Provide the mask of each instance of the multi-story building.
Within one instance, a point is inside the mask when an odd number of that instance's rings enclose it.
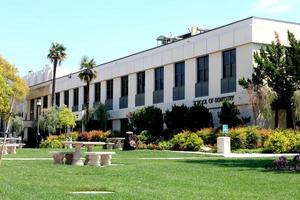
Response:
[[[121,131],[128,113],[144,106],[149,106],[153,105],[159,107],[164,111],[171,108],[174,104],[191,106],[194,101],[200,101],[211,110],[215,124],[219,124],[217,114],[224,99],[234,101],[239,108],[242,116],[251,116],[251,110],[248,105],[248,99],[247,92],[238,84],[238,80],[243,77],[251,77],[254,63],[253,52],[257,51],[264,45],[269,44],[275,39],[274,32],[278,33],[283,44],[287,45],[287,30],[293,32],[298,39],[300,35],[300,24],[254,17],[251,17],[210,30],[201,30],[192,28],[192,32],[173,39],[161,36],[157,39],[162,41],[162,45],[102,64],[96,67],[97,77],[92,83],[89,94],[86,94],[84,87],[85,83],[78,78],[78,72],[57,78],[56,87],[55,104],[59,106],[66,104],[80,119],[84,105],[84,95],[90,95],[90,108],[99,102],[105,104],[109,112],[113,130]],[[36,119],[37,98],[42,100],[42,109],[48,108],[50,104],[51,79],[41,79],[38,83],[30,85],[30,91],[23,109],[26,119],[31,121]],[[33,79],[42,76],[37,74]]]

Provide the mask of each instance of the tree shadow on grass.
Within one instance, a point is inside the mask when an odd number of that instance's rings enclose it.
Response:
[[[273,160],[275,159],[269,158],[260,158],[256,159],[254,158],[250,159],[232,158],[230,159],[223,158],[219,159],[209,159],[189,160],[182,160],[177,162],[183,162],[192,164],[207,165],[205,166],[210,165],[219,167],[230,168],[238,168],[236,169],[240,171],[251,170],[255,170],[263,172],[284,173],[296,173],[300,175],[299,171],[297,172],[293,170],[287,170],[289,169],[283,170],[278,170],[273,167]]]

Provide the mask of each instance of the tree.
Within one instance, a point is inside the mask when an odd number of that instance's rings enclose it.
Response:
[[[16,134],[18,135],[23,131],[24,127],[24,123],[22,117],[18,116],[14,116],[13,118],[12,116],[11,128],[11,132]]]
[[[57,65],[61,65],[61,63],[66,57],[66,49],[63,45],[63,44],[56,43],[52,43],[51,47],[49,50],[49,54],[48,52],[47,58],[50,59],[51,63],[53,63],[53,70],[52,87],[51,102],[51,106],[55,105],[54,104],[55,87],[56,79],[56,75]]]
[[[213,123],[212,115],[207,108],[198,102],[195,102],[193,106],[189,108],[187,115],[188,121],[187,120],[188,127],[186,127],[190,130],[198,130],[202,128],[212,127]]]
[[[268,87],[272,89],[276,93],[277,97],[273,102],[273,106],[275,110],[275,128],[279,127],[278,126],[278,113],[279,109],[286,109],[286,124],[287,128],[293,128],[293,119],[292,98],[294,93],[299,87],[299,61],[296,59],[299,58],[299,42],[295,40],[294,36],[288,31],[288,37],[291,47],[292,48],[287,48],[280,42],[278,34],[276,32],[275,35],[276,41],[271,43],[272,44],[261,48],[259,52],[254,52],[254,58],[256,65],[253,72],[252,77],[252,82],[259,87],[265,81]],[[258,78],[258,80],[253,79],[254,78]]]
[[[94,120],[95,119],[100,122],[98,122],[98,123],[100,127],[100,129],[106,130],[107,121],[109,117],[109,113],[108,113],[106,108],[105,105],[101,104],[98,104],[94,110],[93,113]]]
[[[236,106],[235,106],[234,102],[230,103],[229,101],[224,101],[221,108],[221,111],[218,113],[219,119],[220,124],[227,124],[230,128],[238,126],[243,124],[243,121],[238,117],[240,113],[240,112]]]
[[[186,128],[187,128],[188,116],[188,110],[189,110],[187,106],[183,105],[180,106],[174,105],[171,110],[168,110],[166,111],[164,120],[168,128],[171,132],[176,131],[180,131]]]
[[[84,56],[81,61],[80,66],[81,71],[78,76],[82,82],[83,81],[86,82],[86,90],[87,94],[85,97],[85,109],[86,125],[89,118],[90,118],[89,111],[89,89],[91,81],[96,78],[96,72],[94,69],[96,65],[96,63],[94,59],[89,59],[88,57]]]
[[[44,115],[40,116],[39,123],[41,131],[42,130],[46,133],[48,134],[55,133],[57,128],[58,128],[58,120],[59,112],[57,108],[55,107],[50,107]]]
[[[58,118],[57,127],[59,128],[66,129],[70,127],[73,128],[76,126],[76,118],[75,116],[69,108],[65,105],[61,108],[60,109],[58,114]],[[66,130],[65,131],[66,133]]]
[[[2,148],[0,156],[0,166],[2,159],[4,146],[6,142],[6,137],[11,127],[11,117],[14,110],[15,101],[22,101],[25,97],[29,90],[27,85],[25,81],[18,75],[18,71],[17,68],[8,62],[3,58],[0,55],[0,106],[1,118],[5,120],[6,122],[6,128],[4,136],[4,140],[2,144]]]
[[[293,103],[294,112],[294,116],[297,122],[299,123],[300,121],[300,90],[299,90],[295,91],[295,92],[292,99]]]

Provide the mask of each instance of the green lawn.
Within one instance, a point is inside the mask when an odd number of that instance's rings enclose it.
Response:
[[[164,200],[169,199],[278,199],[300,199],[300,193],[299,189],[300,179],[300,173],[292,172],[277,172],[269,170],[273,159],[268,158],[264,159],[228,159],[216,157],[210,157],[192,154],[187,154],[158,151],[142,150],[144,151],[134,151],[128,152],[118,151],[114,157],[112,162],[120,165],[101,168],[86,166],[81,167],[61,165],[55,165],[50,161],[4,161],[1,167],[0,180],[0,200],[10,199],[14,200],[19,199],[48,199],[131,199],[160,199]],[[49,157],[48,150],[42,149],[23,149],[18,151],[16,155],[10,155],[4,157]],[[71,194],[68,192],[77,191],[85,191],[87,190],[103,190],[114,191],[114,194],[96,195],[85,195]],[[183,158],[187,159],[168,160],[156,159],[140,159],[143,158]]]

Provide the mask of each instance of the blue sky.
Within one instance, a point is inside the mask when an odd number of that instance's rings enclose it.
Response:
[[[50,63],[46,58],[51,42],[61,42],[67,47],[67,58],[60,67],[77,72],[81,57],[85,55],[95,59],[99,64],[143,50],[156,46],[156,38],[160,35],[178,35],[188,32],[188,28],[193,25],[210,29],[248,17],[255,16],[278,19],[296,22],[300,22],[300,0],[211,0],[207,1],[201,0],[122,0],[87,0],[83,1],[67,0],[1,0],[0,5],[0,54],[18,67],[21,75],[26,75],[30,69],[36,71]]]

